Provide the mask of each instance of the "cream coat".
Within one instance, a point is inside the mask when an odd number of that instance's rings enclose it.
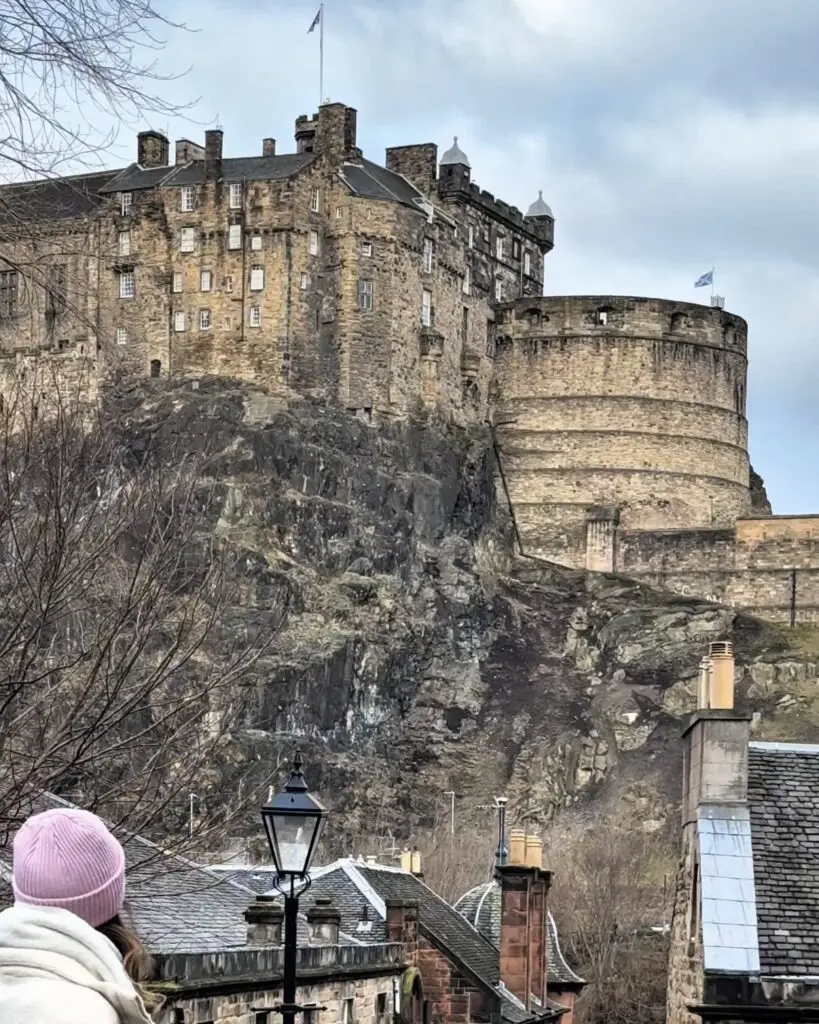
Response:
[[[0,1023],[5,1024],[150,1024],[150,1016],[125,971],[120,956],[110,941],[78,917],[66,910],[17,905],[0,913]]]

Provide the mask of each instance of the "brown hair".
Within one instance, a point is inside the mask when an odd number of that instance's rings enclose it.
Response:
[[[113,944],[122,957],[124,968],[134,984],[149,1012],[158,1008],[163,1000],[144,988],[142,984],[152,979],[154,967],[153,959],[130,926],[124,922],[120,916],[116,915],[96,929]]]

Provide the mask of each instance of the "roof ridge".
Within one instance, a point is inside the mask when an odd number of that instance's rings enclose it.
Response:
[[[791,743],[776,741],[765,741],[758,740],[748,742],[749,749],[761,752],[805,754],[819,754],[819,744],[797,743]]]

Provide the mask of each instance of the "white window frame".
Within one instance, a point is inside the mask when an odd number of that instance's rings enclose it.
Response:
[[[186,315],[184,311],[177,311],[174,315],[174,333],[183,333],[186,329]]]
[[[229,209],[242,209],[243,188],[241,182],[234,182],[229,184]]]
[[[462,282],[462,292],[468,296],[471,292],[471,267],[466,267],[464,276]]]
[[[132,247],[131,242],[132,242],[130,229],[126,229],[118,232],[118,256],[127,256],[131,255]]]
[[[203,308],[199,310],[199,330],[202,331],[211,330],[213,321],[210,308]]]
[[[119,297],[122,299],[130,299],[135,297],[136,288],[135,287],[135,270],[121,271],[119,275]]]
[[[251,245],[250,247],[252,251],[261,251],[263,247],[262,242],[262,236],[261,232],[256,231],[251,234]]]
[[[374,283],[372,279],[359,279],[358,284],[358,306],[359,310],[368,312],[373,310],[374,306]]]
[[[184,276],[181,271],[173,271],[172,280],[172,293],[181,293],[183,290]]]
[[[180,207],[182,212],[193,212],[196,208],[196,190],[195,186],[182,186],[180,192]]]
[[[421,322],[423,326],[428,327],[432,325],[432,293],[426,289],[422,289],[421,312]]]
[[[495,280],[494,290],[495,300],[497,302],[503,302],[503,283],[501,278],[497,277]]]
[[[528,251],[524,251],[523,258],[524,267],[523,265],[524,275],[531,276],[532,265],[531,264],[531,253]]]
[[[320,207],[321,193],[319,188],[315,186],[311,187],[310,210],[316,213],[320,212]]]
[[[496,237],[496,259],[500,261],[505,261],[505,239],[502,237]]]
[[[319,252],[319,237],[317,231],[311,230],[308,237],[308,247],[310,255],[317,256]]]
[[[223,330],[232,330],[232,318],[229,314],[223,316],[223,320],[222,324]]]
[[[432,273],[434,260],[434,244],[432,239],[424,238],[423,247],[423,269],[425,273]]]
[[[120,211],[122,215],[126,215],[130,212],[133,202],[133,192],[123,192],[119,194],[120,202]]]
[[[188,226],[180,228],[180,252],[185,253],[191,253],[195,252],[196,246],[196,231],[195,227]]]
[[[242,224],[230,224],[228,230],[228,250],[234,251],[242,248]]]
[[[227,275],[224,279],[224,291],[228,293],[232,293],[233,289],[233,275]]]
[[[212,291],[213,277],[212,271],[208,269],[202,269],[200,272],[200,277],[199,288],[200,292],[208,292]]]
[[[473,225],[469,225],[468,230],[468,248],[472,249],[474,246],[474,229]]]
[[[368,241],[361,242],[361,252],[362,256],[367,257],[371,257],[373,254],[373,246],[372,242]]]
[[[300,278],[300,291],[307,291],[309,288],[309,274],[305,272],[302,272]]]
[[[116,330],[116,343],[119,345],[123,345],[127,344],[128,338],[128,333],[125,327],[118,327]]]
[[[335,213],[335,217],[337,220],[342,218],[342,206],[341,208],[340,206],[336,208]]]
[[[264,267],[261,265],[253,265],[250,270],[250,291],[259,292],[264,290]]]
[[[249,326],[252,328],[261,328],[261,306],[251,306],[249,309]]]

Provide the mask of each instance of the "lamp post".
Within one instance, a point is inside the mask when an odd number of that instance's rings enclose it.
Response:
[[[284,957],[283,1002],[277,1009],[281,1012],[284,1024],[295,1024],[295,1016],[301,1009],[296,1002],[297,987],[296,980],[298,903],[300,895],[310,886],[309,870],[326,820],[326,810],[320,802],[310,795],[303,774],[303,759],[300,751],[296,751],[290,776],[282,791],[262,806],[261,813],[276,872],[275,886],[284,896]]]

